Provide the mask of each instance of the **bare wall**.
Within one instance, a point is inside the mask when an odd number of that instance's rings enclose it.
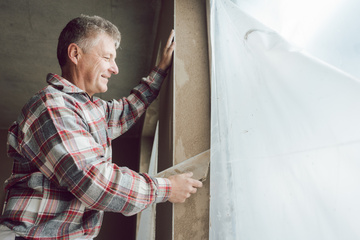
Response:
[[[1,211],[2,213],[4,199],[5,197],[4,186],[4,182],[10,175],[12,168],[13,163],[11,158],[8,158],[6,153],[7,145],[6,147],[7,137],[7,130],[0,130],[0,183],[1,187],[0,192],[0,205]]]

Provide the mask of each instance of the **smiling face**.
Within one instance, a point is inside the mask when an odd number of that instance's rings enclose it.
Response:
[[[111,37],[106,34],[100,34],[96,40],[96,44],[86,52],[82,51],[78,61],[77,68],[77,83],[76,85],[82,89],[91,96],[92,96],[96,93],[106,92],[108,88],[107,85],[108,81],[112,74],[118,74],[118,68],[115,62],[116,54],[116,50],[114,41]]]

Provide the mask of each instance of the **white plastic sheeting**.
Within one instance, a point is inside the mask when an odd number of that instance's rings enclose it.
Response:
[[[360,134],[360,82],[349,74],[313,57],[290,44],[274,31],[255,20],[228,0],[210,0],[209,9],[210,23],[212,111],[211,120],[211,158],[210,239],[278,240],[305,240],[360,239]]]
[[[359,66],[360,58],[360,1],[356,0],[234,0],[244,13],[245,12],[267,26],[279,33],[282,37],[318,58],[348,73],[360,78],[360,70]]]

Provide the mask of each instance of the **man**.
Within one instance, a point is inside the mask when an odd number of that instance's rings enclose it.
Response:
[[[8,144],[8,155],[14,159],[13,173],[6,183],[7,196],[1,221],[0,239],[93,239],[99,232],[104,211],[118,212],[127,215],[134,215],[154,203],[169,201],[174,203],[183,202],[203,184],[191,178],[191,173],[177,175],[167,178],[153,178],[145,174],[140,174],[123,167],[111,163],[111,140],[119,136],[129,129],[140,117],[148,106],[156,97],[171,61],[175,46],[172,42],[174,31],[170,36],[164,49],[162,57],[157,67],[133,89],[129,97],[106,102],[93,95],[107,91],[107,83],[112,74],[118,74],[118,68],[115,62],[116,50],[120,43],[120,33],[112,23],[100,17],[83,15],[69,22],[60,34],[58,45],[58,59],[63,75],[49,74],[46,79],[49,85],[34,95],[24,107],[18,119],[9,129]]]

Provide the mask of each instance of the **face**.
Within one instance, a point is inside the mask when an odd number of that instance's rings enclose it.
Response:
[[[118,68],[115,62],[116,54],[116,50],[114,40],[106,34],[101,34],[97,43],[97,44],[86,52],[87,53],[82,52],[82,53],[77,66],[78,70],[78,76],[81,83],[81,88],[87,92],[91,97],[96,93],[106,92],[108,88],[107,84],[112,74],[118,74]]]

